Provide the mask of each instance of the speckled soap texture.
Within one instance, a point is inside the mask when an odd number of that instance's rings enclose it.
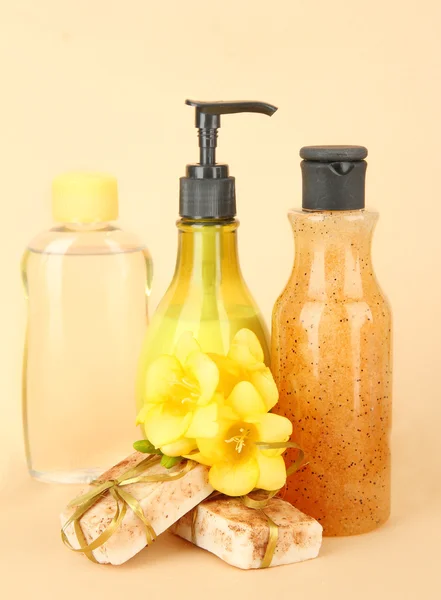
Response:
[[[198,465],[179,479],[162,482],[137,483],[124,486],[124,490],[135,497],[139,502],[147,519],[157,535],[168,529],[171,525],[212,493],[213,489],[208,482],[208,468],[202,465]],[[132,510],[128,510],[120,527],[105,544],[92,553],[99,563],[119,565],[127,561],[146,546],[145,527]],[[98,537],[110,523],[115,512],[116,504],[111,494],[106,494],[82,517],[80,524],[87,543],[90,543]],[[148,456],[147,455],[136,452],[102,475],[99,480],[105,481],[114,479],[135,466]],[[158,463],[149,469],[148,474],[171,473],[180,470],[179,464],[168,471]],[[71,524],[66,531],[69,541],[74,548],[80,548]],[[62,526],[73,513],[73,509],[66,509],[61,516]]]
[[[305,450],[307,465],[288,480],[285,498],[294,503],[299,509],[316,518],[324,527],[324,535],[348,535],[366,532],[385,522],[390,513],[390,450],[389,441],[391,421],[391,311],[374,275],[370,254],[372,234],[377,218],[376,212],[359,211],[322,212],[291,211],[289,215],[295,238],[295,261],[290,280],[275,306],[273,316],[272,369],[281,395],[275,411],[291,419],[294,427],[293,439]],[[286,453],[288,463],[294,459],[294,450]]]
[[[265,554],[269,538],[268,520],[261,511],[246,507],[239,498],[221,497],[204,501],[190,513],[181,518],[171,529],[172,532],[195,544],[201,548],[211,552],[229,564],[242,569],[255,569],[260,567]],[[317,521],[302,513],[287,502],[279,498],[272,498],[264,511],[278,527],[278,541],[270,567],[303,561],[314,558],[318,555],[322,539],[322,527]],[[194,540],[192,536],[192,524],[194,518]]]

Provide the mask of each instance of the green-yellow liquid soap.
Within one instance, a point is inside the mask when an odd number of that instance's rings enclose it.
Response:
[[[204,222],[183,219],[178,222],[179,236],[178,256],[175,273],[172,282],[151,320],[142,349],[138,372],[137,395],[138,409],[142,406],[144,394],[145,374],[148,367],[158,356],[173,353],[177,341],[183,332],[191,330],[204,352],[227,353],[232,339],[239,330],[245,327],[251,329],[257,336],[264,350],[266,363],[269,364],[268,332],[258,308],[243,278],[239,265],[237,247],[237,230],[239,223],[235,219]]]
[[[144,403],[146,373],[151,363],[160,355],[173,354],[177,342],[183,332],[191,331],[204,352],[224,354],[228,352],[233,337],[241,328],[248,328],[256,334],[264,351],[265,361],[269,365],[268,335],[266,327],[241,273],[237,249],[237,229],[239,224],[236,218],[235,178],[229,175],[228,165],[216,163],[217,132],[220,125],[221,115],[242,112],[255,112],[270,116],[277,110],[274,106],[261,102],[248,101],[240,102],[203,102],[187,100],[188,105],[195,107],[200,151],[200,163],[187,165],[186,176],[180,179],[180,192],[179,213],[181,218],[177,224],[179,235],[178,255],[174,277],[153,318],[146,334],[139,363],[137,383],[137,404],[139,409]]]

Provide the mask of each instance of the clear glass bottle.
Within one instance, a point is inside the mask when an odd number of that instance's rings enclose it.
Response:
[[[316,178],[316,164],[304,165],[304,210],[293,210],[289,214],[295,240],[295,262],[289,282],[276,303],[273,314],[272,368],[281,396],[276,411],[292,420],[294,427],[293,439],[305,450],[306,465],[288,480],[285,498],[301,510],[319,520],[323,526],[325,535],[348,535],[366,532],[384,523],[390,514],[391,343],[391,310],[374,274],[371,259],[371,244],[373,231],[378,215],[364,209],[364,172],[366,165],[359,153],[354,161],[359,174],[351,169],[351,154],[341,157],[329,148],[330,158],[326,164],[326,155],[318,154],[325,165]],[[293,451],[287,451],[287,461],[294,459]],[[359,197],[355,206],[349,198]],[[316,185],[322,185],[327,189],[315,190]],[[311,175],[316,183],[310,186]],[[338,210],[326,210],[330,205]],[[314,162],[314,157],[303,162]],[[312,151],[307,156],[315,157]]]
[[[110,222],[117,218],[117,183],[112,177],[89,174],[72,174],[55,179],[53,190],[53,209],[55,220],[62,223],[33,239],[25,251],[22,262],[22,274],[28,307],[28,321],[23,370],[23,410],[25,445],[29,471],[34,477],[46,481],[72,483],[89,481],[128,452],[136,436],[134,401],[137,362],[147,322],[147,299],[150,289],[152,271],[150,254],[134,235],[123,231]]]
[[[237,246],[237,230],[239,223],[234,219],[211,219],[206,221],[186,219],[180,219],[177,224],[179,232],[178,253],[174,278],[153,316],[147,332],[141,355],[138,373],[137,399],[139,409],[143,402],[145,373],[149,364],[160,355],[172,353],[179,337],[186,331],[192,331],[204,351],[226,354],[234,335],[243,327],[251,329],[258,337],[264,350],[267,364],[269,364],[269,356],[267,328],[243,278],[239,264]]]

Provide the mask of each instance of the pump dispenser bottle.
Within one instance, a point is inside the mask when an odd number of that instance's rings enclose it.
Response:
[[[293,438],[305,451],[306,465],[288,480],[285,498],[301,510],[319,520],[326,535],[348,535],[366,532],[386,522],[390,511],[390,452],[389,439],[391,419],[391,310],[374,274],[371,259],[371,239],[378,215],[365,209],[365,179],[367,150],[361,146],[302,147],[303,202],[301,210],[291,210],[289,216],[295,239],[295,262],[289,282],[276,303],[273,314],[272,369],[281,396],[275,411],[293,420]],[[294,458],[289,449],[286,454],[288,462]]]
[[[150,363],[160,355],[173,353],[176,342],[183,332],[191,331],[205,352],[226,353],[236,332],[245,327],[255,332],[263,347],[267,364],[269,360],[266,326],[243,278],[239,264],[237,245],[237,229],[239,225],[236,217],[235,178],[229,175],[228,165],[216,163],[215,155],[221,115],[244,112],[254,112],[270,116],[277,110],[274,106],[261,102],[202,102],[186,100],[186,104],[195,107],[200,151],[200,163],[187,165],[186,176],[180,179],[180,218],[177,223],[179,234],[177,263],[173,279],[166,293],[153,316],[145,338],[139,365],[137,391],[138,408],[142,406],[143,401],[146,371]]]

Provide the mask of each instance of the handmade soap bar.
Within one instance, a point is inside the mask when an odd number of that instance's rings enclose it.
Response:
[[[268,520],[261,511],[246,507],[240,499],[222,497],[203,501],[195,510],[181,518],[171,529],[172,532],[215,554],[229,564],[244,569],[260,568],[269,540],[269,531]],[[270,567],[298,562],[317,557],[322,539],[322,526],[314,519],[304,514],[280,498],[272,498],[265,509],[265,513],[278,527],[278,540]]]
[[[208,482],[208,468],[202,465],[198,465],[179,479],[160,482],[137,483],[126,485],[123,489],[137,499],[143,510],[145,516],[158,536],[161,533],[212,493],[213,489]],[[92,553],[99,563],[123,564],[146,546],[147,542],[144,524],[129,508],[120,526],[106,543]],[[80,525],[88,545],[99,536],[111,522],[116,508],[116,503],[111,494],[107,493],[81,517]],[[113,480],[140,463],[147,455],[136,452],[102,475],[98,481]],[[178,465],[168,470],[157,464],[148,469],[147,475],[152,475],[178,472],[182,468]],[[75,549],[80,547],[74,531],[75,526],[71,525],[65,529],[68,540]],[[61,516],[63,526],[75,510],[70,508],[65,510]]]

